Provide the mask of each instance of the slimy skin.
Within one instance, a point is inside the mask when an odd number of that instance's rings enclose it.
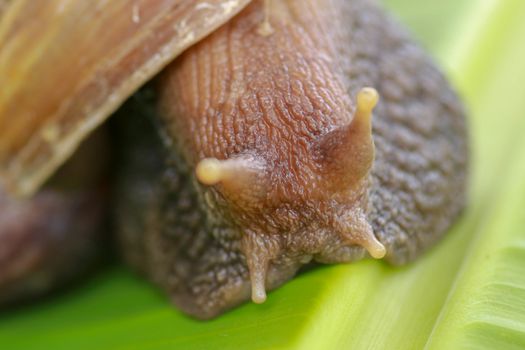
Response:
[[[119,183],[116,193],[116,221],[126,260],[164,289],[176,305],[188,314],[207,320],[251,298],[257,304],[266,300],[266,292],[290,280],[301,266],[309,262],[350,263],[368,255],[397,264],[405,264],[420,255],[444,234],[464,206],[468,152],[465,119],[460,101],[425,53],[410,40],[406,33],[373,2],[366,0],[282,0],[266,2],[255,1],[228,23],[184,53],[162,72],[154,85],[154,95],[149,88],[122,109]]]

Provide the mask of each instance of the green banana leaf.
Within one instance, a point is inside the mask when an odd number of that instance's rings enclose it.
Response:
[[[354,264],[322,267],[303,274],[271,294],[264,305],[247,304],[214,320],[205,322],[190,319],[171,307],[159,292],[121,266],[109,268],[68,291],[29,306],[3,313],[0,317],[0,349],[7,349],[298,349],[504,349],[525,347],[525,139],[525,87],[525,1],[519,0],[385,0],[386,4],[409,26],[447,71],[469,106],[473,155],[469,205],[463,216],[443,241],[419,260],[409,266],[397,269],[379,261],[365,261]]]

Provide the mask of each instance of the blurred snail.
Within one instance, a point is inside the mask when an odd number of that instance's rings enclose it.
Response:
[[[11,0],[0,20],[0,174],[5,193],[0,205],[0,300],[11,300],[30,274],[34,293],[39,293],[71,275],[77,258],[90,256],[93,245],[107,198],[111,197],[113,223],[126,261],[164,289],[178,308],[198,318],[211,318],[251,298],[256,304],[266,300],[266,292],[285,283],[306,263],[347,263],[369,256],[399,265],[413,260],[443,236],[464,205],[468,158],[466,126],[463,109],[455,93],[424,51],[373,0],[163,0],[111,1]],[[111,161],[113,183],[110,197],[102,169],[105,151],[86,150],[90,157],[77,154],[68,162],[84,165],[84,171],[68,165],[41,187],[78,146],[116,110],[111,138],[114,155]],[[59,245],[50,243],[53,229],[68,237],[83,236],[85,250],[64,238]],[[70,271],[56,273],[44,256],[50,249]],[[39,203],[47,192],[59,197],[61,210],[43,211],[50,207]],[[21,243],[42,253],[38,257],[20,259]],[[13,220],[9,213],[15,206],[39,206]],[[15,227],[32,212],[34,225]],[[78,176],[78,183],[72,188],[62,184]],[[53,228],[38,223],[57,221]]]

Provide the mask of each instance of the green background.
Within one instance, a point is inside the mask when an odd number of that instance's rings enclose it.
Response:
[[[160,293],[123,267],[115,266],[101,272],[74,288],[30,306],[0,314],[0,349],[207,349],[418,349],[525,348],[525,173],[525,55],[525,1],[519,0],[386,0],[386,4],[406,23],[443,66],[463,96],[470,110],[473,161],[469,208],[444,241],[415,263],[403,268],[393,268],[379,261],[365,261],[354,264],[322,267],[303,274],[270,295],[264,305],[247,304],[212,321],[203,322],[190,319],[171,307]]]

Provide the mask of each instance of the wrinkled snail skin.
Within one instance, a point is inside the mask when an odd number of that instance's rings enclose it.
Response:
[[[116,198],[117,225],[126,260],[164,288],[177,306],[195,317],[208,319],[250,298],[256,302],[264,302],[267,292],[290,279],[307,262],[336,263],[352,262],[368,255],[401,265],[414,259],[440,238],[458,215],[465,202],[467,159],[467,136],[463,109],[458,99],[426,54],[373,1],[361,0],[270,1],[265,14],[263,1],[256,1],[228,23],[184,53],[161,73],[155,85],[157,112],[132,101],[121,111],[122,144],[120,148],[122,162]]]

